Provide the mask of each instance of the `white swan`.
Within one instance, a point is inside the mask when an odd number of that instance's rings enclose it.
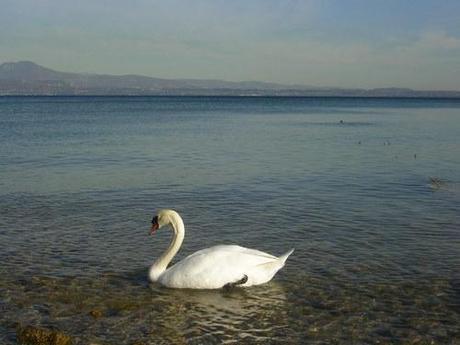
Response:
[[[292,249],[283,255],[278,257],[256,250],[233,245],[220,245],[197,251],[171,267],[166,268],[179,249],[183,241],[184,235],[184,223],[178,213],[172,210],[161,210],[152,220],[151,234],[161,227],[169,225],[173,231],[173,238],[168,248],[162,256],[155,261],[149,270],[149,279],[153,282],[158,282],[165,286],[173,288],[216,289],[224,287],[237,285],[246,287],[266,283],[284,266],[286,260],[294,249]]]

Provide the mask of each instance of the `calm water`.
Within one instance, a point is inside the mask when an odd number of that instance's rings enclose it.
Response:
[[[400,100],[313,98],[154,98],[31,98],[0,98],[0,344],[16,344],[16,326],[31,325],[60,330],[72,336],[75,344],[266,343],[356,344],[367,343],[460,344],[460,100]],[[184,218],[187,234],[177,260],[199,249],[219,243],[236,243],[278,255],[295,246],[296,250],[283,270],[268,285],[232,291],[179,291],[148,284],[146,276],[149,264],[167,247],[171,234],[164,230],[149,238],[149,222],[156,208],[175,208]]]

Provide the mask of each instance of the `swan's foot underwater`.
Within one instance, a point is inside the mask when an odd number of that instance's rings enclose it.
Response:
[[[228,290],[233,288],[239,285],[245,284],[248,280],[248,276],[246,275],[244,275],[243,278],[237,281],[225,284],[223,287],[223,289]]]

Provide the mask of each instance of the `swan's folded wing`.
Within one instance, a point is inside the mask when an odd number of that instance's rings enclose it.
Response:
[[[201,250],[191,255],[201,253],[213,253],[218,252],[220,253],[229,252],[237,254],[252,255],[250,256],[265,258],[261,260],[270,259],[277,259],[277,257],[265,252],[259,250],[243,247],[236,245],[219,245]]]
[[[213,289],[220,288],[229,283],[238,281],[248,274],[250,281],[256,267],[259,265],[277,261],[277,258],[269,254],[256,250],[235,246],[214,246],[194,253],[167,270],[163,275],[161,280],[164,285],[172,287]],[[249,280],[248,284],[251,285]]]

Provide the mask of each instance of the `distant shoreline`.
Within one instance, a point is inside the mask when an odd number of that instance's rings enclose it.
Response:
[[[4,63],[0,65],[0,96],[61,96],[68,97],[72,96],[131,97],[241,97],[325,97],[348,98],[405,98],[452,99],[460,98],[460,90],[419,90],[398,87],[362,88],[322,87],[303,85],[288,85],[276,83],[259,81],[231,81],[208,79],[165,79],[139,75],[109,75],[61,72],[41,66],[29,61],[22,61],[14,63]]]

